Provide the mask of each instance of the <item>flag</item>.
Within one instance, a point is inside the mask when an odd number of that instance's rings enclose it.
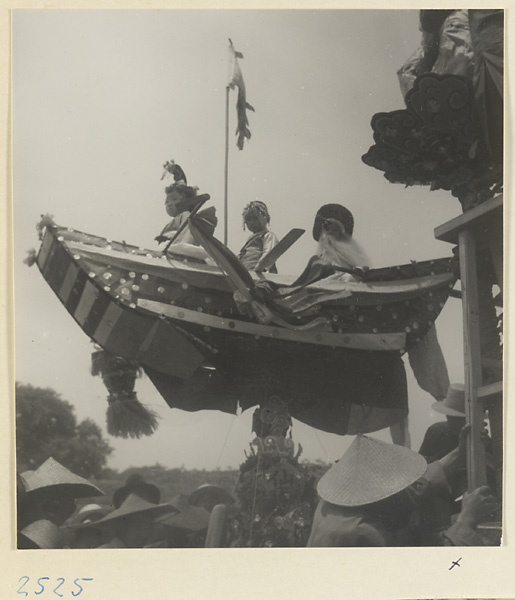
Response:
[[[232,77],[228,85],[230,89],[238,88],[238,95],[236,107],[237,111],[237,126],[236,131],[238,148],[242,150],[244,145],[244,141],[251,138],[251,133],[248,127],[247,109],[253,111],[255,110],[246,100],[246,89],[238,59],[244,56],[235,50],[231,40],[229,40],[230,45],[229,50],[233,68],[233,72]]]

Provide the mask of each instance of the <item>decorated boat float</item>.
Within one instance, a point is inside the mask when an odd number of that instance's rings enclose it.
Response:
[[[166,252],[145,249],[51,224],[44,226],[37,263],[42,275],[86,335],[111,356],[141,366],[170,407],[191,411],[207,409],[235,413],[279,396],[292,416],[317,429],[340,434],[374,431],[400,420],[407,414],[406,379],[402,355],[419,344],[430,331],[456,280],[456,261],[446,258],[385,268],[355,271],[353,278],[332,268],[323,269],[315,278],[248,272],[235,255],[204,228],[201,218],[191,216],[190,229],[209,255],[203,260],[181,247],[171,246]]]

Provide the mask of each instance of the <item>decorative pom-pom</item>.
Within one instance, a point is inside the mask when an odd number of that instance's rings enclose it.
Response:
[[[53,219],[53,215],[46,214],[41,216],[41,220],[37,223],[36,228],[38,234],[39,240],[42,240],[43,236],[44,229],[47,227],[55,226],[55,223]]]
[[[37,257],[36,250],[32,248],[32,249],[28,250],[27,252],[27,256],[24,260],[23,263],[30,267],[37,262]]]

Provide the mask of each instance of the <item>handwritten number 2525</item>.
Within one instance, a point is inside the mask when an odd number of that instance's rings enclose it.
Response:
[[[78,589],[78,591],[71,590],[72,596],[76,597],[80,595],[83,591],[83,587],[77,582],[82,581],[92,581],[92,578],[76,578],[73,583]],[[23,576],[18,580],[21,584],[16,593],[26,596],[30,595],[23,589],[29,581],[30,578],[27,576]],[[37,581],[38,587],[39,585],[39,590],[34,592],[35,595],[41,595],[45,590],[44,586],[43,581],[48,581],[50,577],[40,577]],[[53,589],[53,593],[62,598],[65,595],[58,591],[61,586],[65,583],[65,578],[60,577],[56,580],[60,583]]]

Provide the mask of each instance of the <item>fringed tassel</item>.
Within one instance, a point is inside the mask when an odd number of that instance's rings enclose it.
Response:
[[[100,375],[108,391],[107,429],[109,434],[117,437],[128,438],[137,438],[152,435],[158,426],[158,415],[144,406],[138,399],[134,389],[136,379],[141,373],[141,369],[138,363],[110,353],[102,349],[93,353],[91,375]]]
[[[134,392],[127,394],[112,394],[108,396],[109,405],[107,411],[107,430],[109,434],[116,437],[129,438],[138,438],[152,435],[157,428],[158,424],[158,417],[154,412],[146,408],[138,399],[135,393]]]

